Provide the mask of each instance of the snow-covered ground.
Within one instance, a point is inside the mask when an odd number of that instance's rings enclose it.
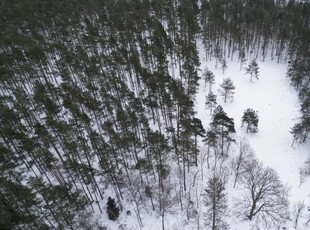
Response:
[[[290,85],[290,81],[286,78],[287,64],[269,60],[261,61],[257,59],[259,67],[259,80],[254,79],[250,83],[250,76],[246,75],[244,68],[248,63],[244,64],[241,70],[237,55],[233,61],[226,59],[228,68],[223,72],[219,63],[216,69],[216,60],[206,61],[204,57],[203,47],[200,49],[202,71],[206,67],[214,73],[216,82],[211,89],[217,96],[217,103],[221,105],[228,116],[234,118],[237,139],[243,137],[247,138],[249,143],[254,150],[256,156],[265,166],[269,166],[275,169],[283,183],[290,187],[289,195],[290,207],[292,212],[294,204],[299,201],[304,201],[306,208],[303,213],[304,217],[299,221],[298,230],[305,230],[305,217],[310,215],[310,179],[300,186],[299,177],[299,170],[303,165],[306,159],[309,155],[310,144],[299,145],[297,142],[292,148],[293,137],[290,133],[291,127],[297,122],[300,115],[299,111],[299,104],[297,93]],[[183,213],[178,209],[173,212],[167,213],[165,217],[165,230],[196,229],[205,229],[203,222],[203,216],[204,208],[202,195],[206,185],[207,175],[209,171],[205,163],[203,167],[204,175],[204,181],[200,172],[197,177],[197,185],[192,194],[195,207],[200,214],[199,225],[197,219],[187,221],[184,210]],[[158,230],[162,228],[161,223],[161,218],[154,213],[142,213],[143,228],[141,228],[137,221],[136,214],[132,212],[131,215],[127,215],[125,211],[131,209],[129,202],[124,204],[124,211],[117,222],[108,221],[103,223],[110,229],[133,229]],[[234,189],[230,181],[226,187],[229,198],[229,215],[227,220],[231,230],[248,230],[254,227],[252,223],[239,220],[235,218],[233,211],[233,198],[240,196],[240,188]],[[205,109],[205,98],[210,89],[206,86],[202,77],[196,99],[196,105],[197,117],[201,119],[203,125],[207,129],[211,119],[209,109]],[[241,118],[245,109],[251,108],[257,111],[259,116],[258,133],[254,134],[247,134],[241,127]],[[232,79],[236,88],[233,101],[225,103],[218,93],[219,85],[223,79],[228,77]],[[288,221],[281,226],[282,229],[295,229],[293,221]],[[198,169],[192,168],[193,172],[201,169],[199,166]]]
[[[287,64],[269,60],[263,62],[258,59],[257,62],[259,66],[259,80],[254,79],[250,83],[250,76],[245,74],[244,65],[240,72],[240,63],[236,58],[232,61],[227,61],[228,67],[224,74],[220,67],[220,63],[215,69],[215,60],[211,61],[206,61],[202,57],[201,64],[201,68],[208,67],[215,75],[216,84],[212,87],[215,94],[219,86],[223,79],[228,77],[232,79],[236,87],[233,102],[224,103],[221,97],[218,94],[217,99],[218,104],[222,105],[228,116],[234,118],[235,126],[238,137],[246,137],[254,150],[257,158],[263,162],[265,166],[269,166],[275,169],[279,176],[282,182],[290,187],[289,196],[291,209],[297,201],[304,201],[308,208],[310,205],[310,180],[303,184],[299,188],[299,171],[309,154],[310,144],[299,145],[297,142],[292,148],[293,137],[290,133],[291,127],[297,122],[300,115],[299,110],[299,103],[296,91],[290,85],[290,80],[286,78]],[[259,116],[258,133],[254,134],[247,134],[241,127],[241,118],[245,109],[251,108],[257,111]],[[202,121],[206,128],[208,125],[209,110],[205,110],[205,99],[208,88],[204,87],[203,78],[201,83],[199,92],[197,96],[197,115]],[[235,221],[230,223],[231,229],[242,230],[250,229],[248,224],[234,224]],[[234,196],[234,189],[227,187],[229,196]],[[302,224],[304,220],[301,219],[298,230],[306,229]],[[293,229],[293,224],[287,223],[286,229]],[[309,211],[305,208],[304,215],[310,215]]]

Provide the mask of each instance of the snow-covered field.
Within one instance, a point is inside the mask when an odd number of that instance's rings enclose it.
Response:
[[[310,179],[300,186],[299,171],[309,154],[310,144],[299,145],[297,142],[292,148],[293,137],[290,133],[291,127],[298,121],[299,113],[299,103],[296,91],[290,85],[290,81],[286,78],[287,64],[283,62],[279,63],[271,60],[266,60],[263,62],[257,59],[259,67],[259,80],[254,79],[250,83],[250,77],[245,74],[244,68],[248,62],[244,64],[241,71],[237,56],[232,61],[227,59],[227,64],[228,68],[223,72],[219,63],[216,69],[216,60],[206,61],[204,57],[204,53],[200,51],[201,59],[201,67],[202,71],[206,67],[214,73],[216,82],[211,89],[217,96],[217,103],[223,107],[228,116],[234,118],[237,139],[242,137],[246,138],[253,149],[257,158],[266,166],[274,168],[279,175],[282,182],[290,188],[289,194],[290,208],[292,212],[293,206],[299,201],[304,201],[306,208],[303,213],[304,217],[299,222],[297,229],[302,230],[306,230],[305,221],[305,217],[310,215]],[[184,211],[176,210],[166,214],[165,221],[165,230],[193,229],[205,229],[203,222],[203,216],[204,208],[202,195],[206,184],[207,175],[209,172],[205,163],[203,167],[204,175],[204,181],[200,172],[197,177],[197,186],[193,191],[193,201],[197,202],[196,207],[200,215],[199,224],[197,220],[187,221]],[[135,213],[131,213],[130,217],[124,211],[117,222],[103,222],[111,229],[136,229],[157,230],[162,228],[160,217],[153,213],[142,213],[143,228],[139,226]],[[240,187],[233,188],[232,182],[230,180],[226,187],[229,199],[229,210],[227,219],[231,230],[243,230],[256,229],[253,223],[242,221],[235,218],[233,208],[233,202],[234,198],[240,196]],[[205,84],[202,77],[196,99],[196,105],[197,117],[201,119],[203,126],[207,129],[210,122],[210,110],[205,108],[205,99],[209,89]],[[258,133],[254,134],[247,134],[244,129],[241,129],[241,118],[245,109],[251,108],[257,111],[259,116]],[[228,77],[232,79],[236,88],[233,101],[225,103],[218,93],[219,85],[223,79]],[[284,222],[280,229],[295,229],[293,221]],[[130,209],[130,204],[128,203],[123,206],[125,211]],[[198,169],[192,168],[193,172],[202,169],[198,167]]]

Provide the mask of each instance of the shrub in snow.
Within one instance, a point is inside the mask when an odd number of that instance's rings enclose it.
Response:
[[[115,200],[110,197],[108,197],[107,208],[107,212],[109,219],[115,221],[119,216],[119,211],[120,211],[118,207],[116,205]]]

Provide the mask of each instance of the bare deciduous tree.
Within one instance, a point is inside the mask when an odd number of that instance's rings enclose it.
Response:
[[[306,206],[305,207],[304,201],[300,201],[294,204],[294,208],[293,213],[292,213],[295,225],[296,226],[294,226],[296,230],[298,223],[298,222],[300,218],[302,215],[302,213]]]
[[[304,184],[307,180],[308,175],[309,176],[308,172],[303,168],[300,168],[299,171],[299,189],[303,183]]]
[[[160,228],[163,230],[165,230],[165,222],[166,214],[172,211],[173,207],[177,202],[177,192],[176,187],[166,181],[166,183],[164,187],[163,186],[163,190],[159,189],[160,190],[157,195],[156,200],[158,200],[159,206],[159,214],[161,218],[162,227]]]
[[[204,160],[206,155],[207,159],[207,163],[208,169],[210,168],[210,164],[209,159],[210,159],[211,151],[213,151],[215,155],[215,151],[217,143],[217,137],[215,132],[211,130],[208,130],[206,133],[205,139],[203,141],[207,147],[206,152],[203,159]]]
[[[307,227],[309,225],[310,221],[310,215],[308,215],[307,220],[305,224]],[[309,209],[308,208],[308,210],[309,210]]]
[[[235,204],[236,212],[238,216],[255,222],[257,226],[262,225],[265,229],[269,229],[272,226],[277,226],[281,220],[287,217],[288,213],[288,188],[282,184],[275,170],[269,167],[264,167],[261,163],[254,159],[245,165],[245,169],[240,178],[240,182],[244,185],[245,193],[241,198],[237,198]]]
[[[303,168],[300,168],[299,173],[299,179],[300,179],[299,183],[299,187],[301,187],[301,185],[307,181],[308,177],[310,174],[310,158],[308,158]]]
[[[244,138],[244,137],[240,139],[238,143],[238,149],[237,153],[232,159],[231,164],[234,176],[234,185],[233,187],[235,188],[237,181],[239,177],[244,171],[246,163],[254,158],[254,153],[246,138]]]
[[[200,163],[201,176],[201,180],[204,181],[204,165],[206,158],[207,160],[207,166],[208,170],[210,168],[209,159],[210,155],[210,151],[205,147],[203,147],[200,155],[201,156]]]

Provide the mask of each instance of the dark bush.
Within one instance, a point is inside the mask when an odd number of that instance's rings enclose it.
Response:
[[[120,210],[119,209],[116,205],[115,200],[110,197],[108,197],[107,208],[107,212],[109,219],[114,221],[118,218],[120,213],[119,212]]]

